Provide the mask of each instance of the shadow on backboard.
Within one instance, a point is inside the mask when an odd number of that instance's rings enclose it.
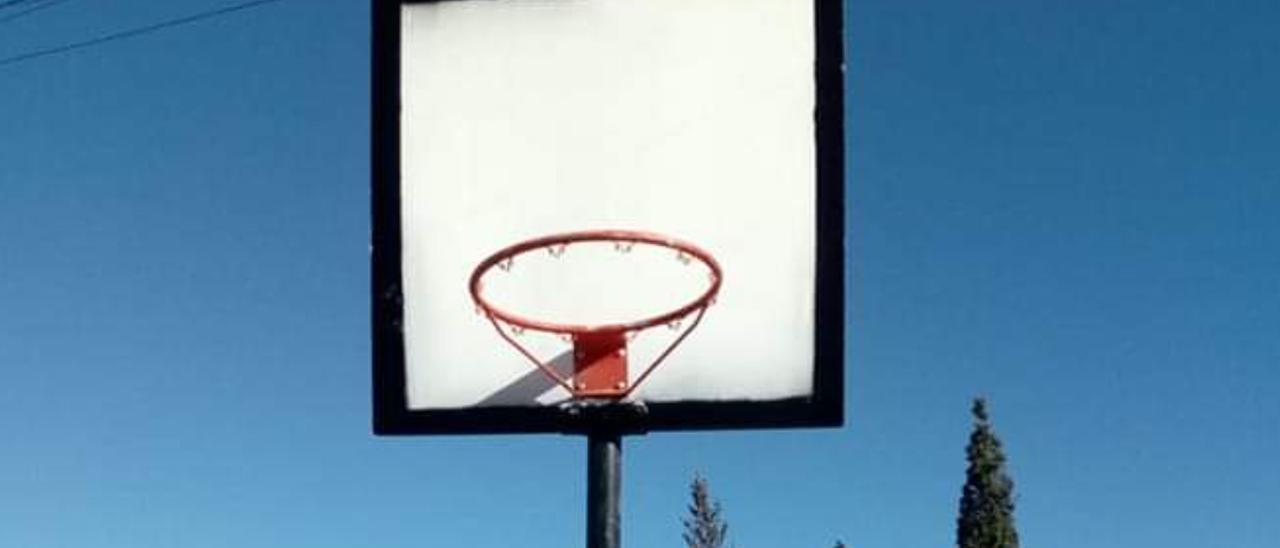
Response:
[[[538,402],[539,398],[554,390],[563,390],[560,386],[539,369],[530,364],[530,371],[526,374],[489,395],[476,404],[480,407],[489,406],[524,406],[547,405],[547,402]],[[567,380],[573,377],[573,349],[568,349],[548,362],[547,366]]]

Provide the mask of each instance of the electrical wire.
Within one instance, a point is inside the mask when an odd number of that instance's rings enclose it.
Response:
[[[0,23],[6,23],[26,16],[32,13],[40,11],[66,2],[68,0],[47,0],[47,1],[9,15],[0,18]]]
[[[16,6],[19,6],[23,4],[39,1],[40,0],[6,0],[4,1],[0,1],[0,9],[3,9]]]
[[[164,29],[183,25],[277,2],[282,0],[253,0],[163,21],[135,28],[107,34],[83,41],[71,43],[60,46],[32,51],[0,59],[0,67],[44,57],[68,52],[146,34]],[[0,8],[22,2],[27,0],[9,0],[0,3]]]

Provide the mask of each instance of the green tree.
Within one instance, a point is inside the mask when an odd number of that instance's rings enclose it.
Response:
[[[959,504],[959,516],[957,522],[957,547],[962,548],[1018,548],[1019,542],[1014,520],[1013,483],[1006,471],[1002,446],[993,429],[988,416],[985,398],[975,398],[972,408],[974,424],[966,450],[968,463],[965,482]]]
[[[683,538],[688,548],[723,548],[726,539],[728,526],[721,514],[721,506],[719,502],[711,499],[707,482],[701,475],[695,475],[690,487],[691,495],[691,502],[688,508],[689,516],[682,520],[684,527]]]

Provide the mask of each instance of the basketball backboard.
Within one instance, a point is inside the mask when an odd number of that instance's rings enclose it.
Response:
[[[563,404],[573,400],[574,335],[499,322],[475,288],[516,316],[559,325],[619,325],[637,318],[663,317],[645,330],[624,329],[629,366],[615,400],[644,405],[644,412],[623,419],[635,430],[839,425],[842,420],[844,239],[841,3],[837,0],[463,0],[412,2],[374,2],[373,73],[373,259],[374,429],[379,434],[565,431],[581,427]],[[715,269],[680,249],[626,238],[539,246],[484,263],[502,249],[535,238],[584,233],[656,234],[695,246],[713,258]],[[702,307],[671,319],[661,315],[701,296],[713,280],[717,288]],[[648,362],[662,360],[638,385]]]

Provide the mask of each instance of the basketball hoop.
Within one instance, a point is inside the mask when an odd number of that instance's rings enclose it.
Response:
[[[692,244],[658,234],[628,230],[593,230],[550,235],[517,243],[500,250],[481,261],[470,276],[469,290],[477,308],[492,324],[501,337],[535,365],[542,372],[577,399],[594,398],[617,400],[627,397],[643,382],[698,325],[718,293],[722,279],[722,268],[711,254]],[[695,261],[706,266],[708,286],[698,296],[672,310],[629,321],[596,323],[563,323],[524,316],[499,308],[485,296],[482,277],[496,267],[505,272],[511,272],[517,256],[544,249],[553,258],[560,258],[570,246],[583,243],[612,243],[614,251],[629,254],[636,245],[670,249],[681,264],[687,265]],[[640,332],[659,325],[666,325],[680,332],[653,360],[633,382],[629,383],[627,372],[627,343]],[[574,375],[569,379],[514,339],[526,330],[558,335],[573,345]]]

